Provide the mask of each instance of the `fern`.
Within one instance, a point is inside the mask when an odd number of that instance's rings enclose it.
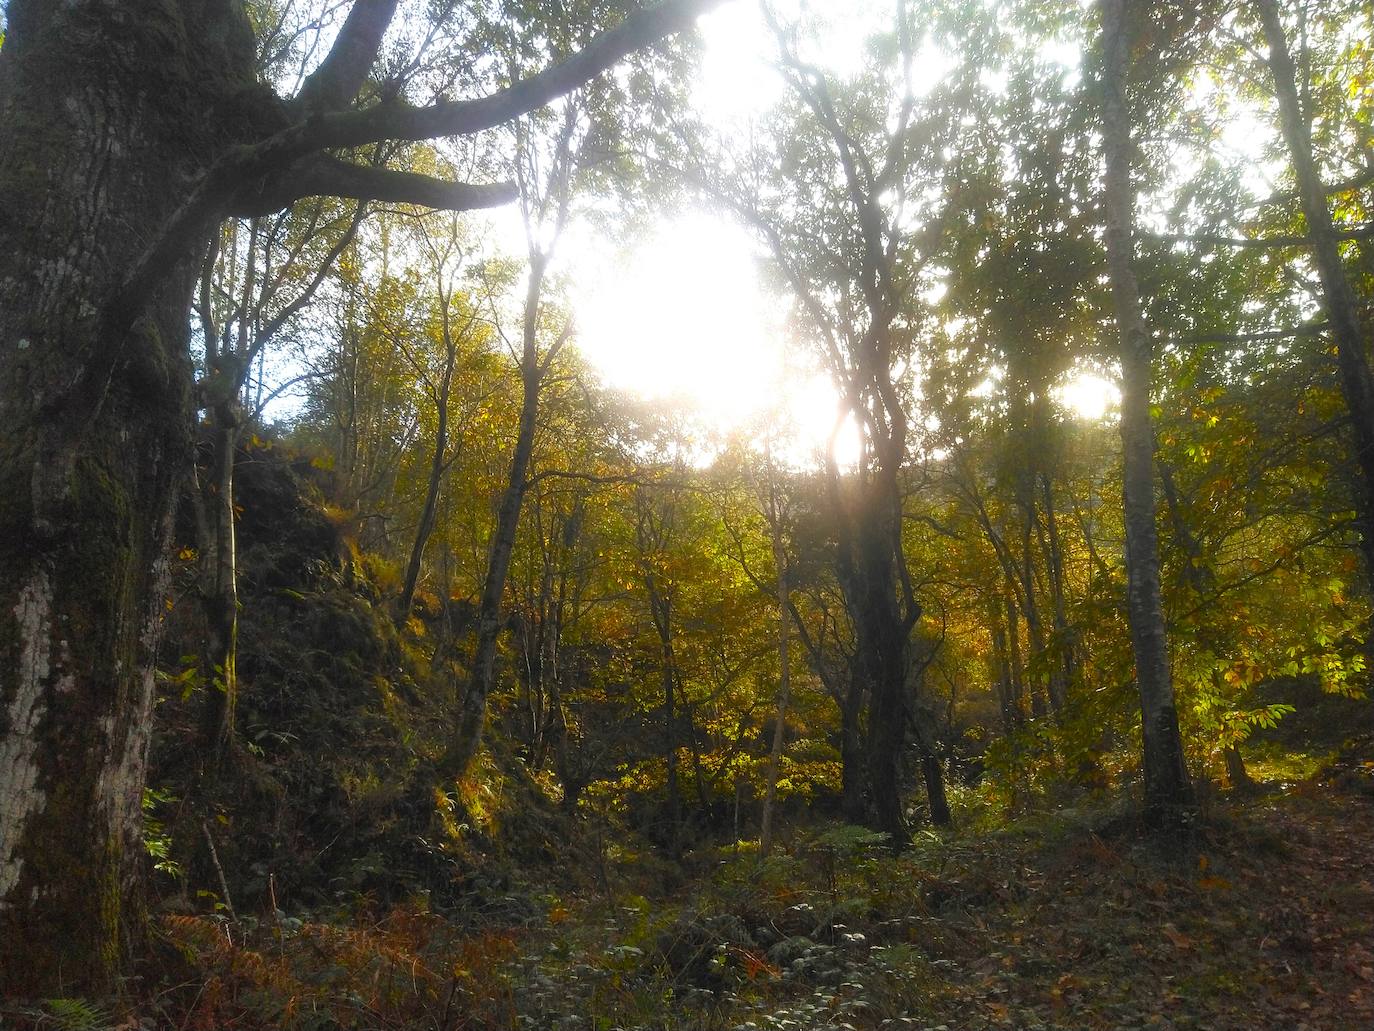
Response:
[[[113,1021],[103,1009],[85,1000],[77,998],[56,998],[43,1001],[47,1011],[44,1026],[50,1025],[60,1031],[99,1031],[112,1025]]]

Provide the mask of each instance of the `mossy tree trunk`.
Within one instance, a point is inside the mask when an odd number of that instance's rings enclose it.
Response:
[[[13,0],[0,71],[0,492],[0,994],[19,996],[107,989],[140,932],[141,810],[159,628],[167,598],[167,552],[174,501],[191,456],[187,312],[200,244],[197,239],[169,252],[157,286],[136,313],[121,304],[121,288],[156,228],[168,221],[230,132],[223,129],[227,99],[251,80],[252,40],[230,5],[163,2],[51,4]]]

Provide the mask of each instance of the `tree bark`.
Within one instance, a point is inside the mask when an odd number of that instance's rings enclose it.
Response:
[[[1123,440],[1125,553],[1128,582],[1127,605],[1142,715],[1145,814],[1148,822],[1162,829],[1179,829],[1195,801],[1184,758],[1171,677],[1161,592],[1154,486],[1153,432],[1150,413],[1152,342],[1145,320],[1134,268],[1134,194],[1131,179],[1131,123],[1125,96],[1131,44],[1125,0],[1101,0],[1104,69],[1102,83],[1102,119],[1106,172],[1104,183],[1105,239],[1120,345],[1122,375],[1120,432]]]
[[[132,7],[92,1],[59,5],[11,0],[9,36],[0,55],[0,425],[0,704],[0,996],[105,992],[141,936],[142,795],[150,730],[154,667],[167,596],[172,508],[192,460],[188,317],[200,240],[175,250],[146,306],[130,316],[119,295],[128,269],[138,261],[148,229],[169,220],[216,149],[233,143],[225,121],[225,98],[253,88],[251,38],[234,5],[208,5],[190,36],[182,4],[161,0]]]

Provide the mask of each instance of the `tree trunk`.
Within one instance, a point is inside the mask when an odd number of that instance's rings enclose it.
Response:
[[[443,370],[438,384],[432,395],[436,408],[436,433],[423,506],[408,562],[401,595],[397,603],[397,623],[402,626],[408,618],[418,583],[425,549],[435,525],[441,484],[448,465],[449,431],[449,408],[453,379],[457,363],[457,343],[452,332],[451,315],[452,288],[446,288],[441,284],[437,293],[441,309],[442,342],[445,349]]]
[[[1357,300],[1341,257],[1324,185],[1318,176],[1309,121],[1302,111],[1297,83],[1297,75],[1275,0],[1255,0],[1269,51],[1269,63],[1280,111],[1283,134],[1288,147],[1321,287],[1321,301],[1335,344],[1342,391],[1351,419],[1360,478],[1356,499],[1367,579],[1374,585],[1374,379],[1361,329]],[[1367,636],[1374,641],[1374,628]]]
[[[191,464],[188,314],[200,243],[191,244],[168,264],[146,309],[126,312],[121,285],[154,234],[186,198],[195,178],[219,148],[234,142],[223,128],[225,97],[252,87],[250,38],[237,5],[198,5],[194,28],[183,22],[187,5],[161,0],[133,6],[91,0],[61,4],[10,0],[8,37],[0,54],[0,426],[0,726],[0,996],[66,995],[106,991],[141,934],[142,796],[150,728],[154,665],[166,602],[173,505]]]
[[[1249,775],[1245,765],[1243,756],[1238,747],[1234,745],[1226,745],[1223,751],[1223,756],[1228,780],[1232,789],[1241,792],[1253,790],[1256,786],[1255,781]]]
[[[206,521],[209,538],[201,544],[210,553],[201,555],[206,567],[202,575],[202,606],[206,622],[202,675],[206,678],[201,734],[208,770],[215,769],[235,739],[235,716],[238,694],[236,662],[238,621],[237,566],[233,468],[238,436],[238,412],[231,401],[216,406],[212,414],[211,467],[207,493],[212,516]]]
[[[771,521],[773,555],[778,574],[777,592],[778,602],[778,650],[780,669],[775,711],[775,722],[766,776],[765,795],[761,818],[760,841],[760,855],[766,857],[771,853],[774,810],[785,738],[785,721],[790,698],[790,616],[788,594],[788,564],[777,519]]]
[[[999,707],[1004,736],[1009,736],[1018,728],[1013,705],[1010,658],[1008,648],[1007,635],[998,598],[990,606],[989,622],[992,641],[992,672],[997,688]]]
[[[849,681],[844,695],[840,702],[841,715],[840,740],[842,789],[841,806],[844,819],[850,824],[862,824],[865,820],[867,811],[865,763],[861,719],[864,706],[865,680],[858,668],[857,657],[852,660]]]
[[[651,574],[647,580],[652,618],[660,644],[660,668],[663,703],[664,746],[666,767],[665,778],[669,812],[669,853],[675,857],[679,854],[681,819],[681,792],[679,783],[676,729],[675,665],[672,637],[671,606],[657,590],[654,578]]]
[[[1013,717],[1018,727],[1023,725],[1026,717],[1024,702],[1024,685],[1025,679],[1020,640],[1019,616],[1013,588],[1008,587],[1004,599],[1007,632],[1009,689]]]
[[[543,372],[538,359],[537,344],[542,291],[546,260],[541,254],[532,256],[524,313],[522,367],[522,402],[517,435],[506,486],[498,510],[486,576],[478,610],[478,640],[471,674],[457,721],[437,772],[448,781],[464,775],[478,752],[485,723],[487,700],[494,683],[496,646],[501,625],[501,605],[520,518],[534,442]]]
[[[1036,517],[1033,499],[1028,507],[1021,543],[1021,560],[1017,568],[1018,577],[1022,585],[1023,613],[1026,622],[1029,651],[1027,674],[1031,692],[1032,711],[1037,718],[1042,717],[1049,711],[1058,711],[1046,688],[1047,679],[1044,668],[1045,636],[1037,598],[1033,551],[1031,543]]]
[[[906,641],[908,633],[897,611],[892,535],[878,510],[882,503],[872,486],[863,489],[856,531],[851,539],[855,556],[849,576],[849,605],[856,636],[856,657],[870,692],[867,746],[868,771],[875,829],[885,832],[899,848],[910,839],[901,805],[900,774],[907,722],[906,691]]]
[[[952,815],[948,804],[943,769],[931,734],[919,715],[913,712],[912,717],[913,736],[917,746],[923,782],[926,790],[931,823],[936,826],[949,827],[952,822]]]
[[[1043,498],[1045,538],[1042,548],[1046,553],[1053,614],[1053,624],[1061,656],[1051,675],[1050,686],[1051,703],[1057,714],[1067,702],[1068,692],[1074,681],[1076,656],[1072,632],[1068,624],[1062,548],[1059,533],[1052,481],[1048,472],[1042,470],[1040,477]]]
[[[1104,67],[1102,86],[1103,141],[1106,163],[1104,187],[1105,240],[1120,343],[1122,390],[1120,429],[1123,443],[1125,554],[1128,582],[1127,604],[1142,715],[1146,820],[1163,829],[1179,828],[1194,800],[1183,753],[1172,684],[1162,603],[1153,475],[1153,433],[1150,414],[1152,343],[1145,321],[1134,269],[1134,196],[1130,170],[1132,145],[1125,89],[1131,44],[1126,24],[1125,0],[1102,0]]]

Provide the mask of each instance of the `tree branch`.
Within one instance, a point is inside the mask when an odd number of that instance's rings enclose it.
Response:
[[[306,112],[337,110],[346,108],[355,100],[375,62],[382,39],[396,11],[398,0],[356,0],[329,53],[321,64],[305,81],[292,104]]]
[[[1188,243],[1208,246],[1256,249],[1312,246],[1314,241],[1307,235],[1287,235],[1258,238],[1242,238],[1211,234],[1174,234],[1142,233],[1141,235],[1157,241],[1169,243]],[[1366,225],[1334,230],[1333,237],[1344,240],[1356,240],[1374,237],[1374,223]]]
[[[234,199],[244,206],[275,210],[306,197],[321,196],[349,198],[358,200],[413,204],[437,210],[463,211],[500,206],[516,199],[515,183],[475,184],[451,182],[420,174],[356,164],[326,155],[316,155],[293,165],[272,179],[260,193],[250,198]]]
[[[222,217],[243,207],[244,183],[275,182],[285,171],[309,155],[328,149],[350,148],[390,140],[413,141],[481,132],[517,118],[588,82],[630,54],[686,27],[698,16],[722,0],[667,0],[631,15],[567,59],[488,97],[416,108],[398,101],[384,102],[361,111],[318,114],[256,143],[232,148],[210,168],[139,259],[106,312],[107,325],[121,333],[143,309],[166,269],[199,239],[204,239]],[[386,199],[377,185],[373,193],[341,194],[375,200]],[[453,194],[435,193],[447,208],[454,202]],[[273,191],[259,186],[256,195],[263,202]],[[403,196],[406,202],[420,203],[412,189]],[[358,0],[372,8],[383,0]],[[390,179],[387,188],[399,189],[398,180]],[[276,195],[293,191],[278,189]]]
[[[590,43],[567,59],[495,93],[471,100],[440,102],[420,109],[400,101],[384,102],[363,110],[324,115],[310,124],[307,133],[314,148],[350,148],[389,139],[412,141],[471,134],[498,126],[530,112],[592,80],[630,54],[688,27],[699,15],[719,4],[723,0],[669,0],[628,15],[619,25],[596,36]]]
[[[1211,333],[1178,338],[1159,340],[1160,345],[1233,344],[1257,343],[1277,341],[1299,337],[1320,336],[1329,331],[1329,323],[1324,321],[1296,326],[1290,329],[1234,334]]]
[[[1326,197],[1355,190],[1374,183],[1374,167],[1346,179],[1332,183],[1324,184],[1323,190]],[[1273,194],[1266,198],[1255,203],[1255,208],[1291,202],[1300,198],[1299,193],[1294,189]]]

